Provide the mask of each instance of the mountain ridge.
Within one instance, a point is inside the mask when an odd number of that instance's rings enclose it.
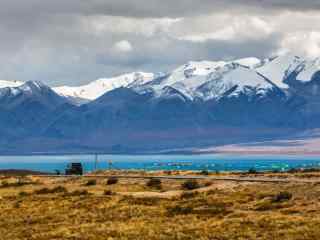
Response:
[[[200,147],[279,139],[320,127],[320,63],[317,59],[309,60],[289,54],[266,61],[250,58],[225,62],[191,61],[165,74],[134,73],[113,78],[113,82],[98,89],[98,97],[82,104],[77,104],[62,94],[40,82],[27,82],[19,86],[0,88],[0,125],[1,129],[0,153],[22,151],[81,151],[85,150],[115,152],[127,152],[159,150],[177,148]],[[93,97],[97,82],[93,82],[91,92]],[[108,80],[101,80],[100,84]]]

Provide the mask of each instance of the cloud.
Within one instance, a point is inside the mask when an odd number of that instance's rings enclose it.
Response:
[[[258,9],[263,11],[267,10],[284,11],[282,10],[294,11],[315,10],[320,9],[320,4],[318,0],[307,0],[303,1],[295,0],[210,0],[201,0],[197,1],[191,0],[165,0],[161,1],[157,0],[104,0],[57,0],[53,1],[33,0],[24,1],[18,0],[1,0],[0,16],[8,17],[10,15],[15,17],[19,16],[23,18],[38,17],[49,15],[80,15],[84,16],[95,15],[121,16],[139,18],[159,18],[168,17],[170,18],[196,16],[209,14],[213,12],[229,11],[248,10]]]
[[[245,14],[240,14],[235,16],[228,14],[219,14],[217,15],[201,16],[201,17],[189,19],[182,22],[177,23],[174,31],[179,39],[183,39],[197,42],[201,42],[209,40],[236,40],[241,41],[251,39],[260,39],[272,34],[274,31],[272,24],[271,24],[262,18],[258,16],[249,16]],[[213,23],[209,25],[208,23]]]
[[[140,35],[151,36],[155,34],[163,32],[167,32],[172,25],[182,20],[178,18],[170,19],[172,18],[151,18],[145,19],[114,16],[103,16],[100,15],[96,16],[91,16],[79,18],[79,20],[84,27],[98,36],[107,33],[116,34],[120,34],[122,33]]]
[[[116,0],[57,0],[53,1],[33,0],[24,1],[18,0],[0,0],[0,33],[1,37],[0,52],[0,79],[41,80],[53,86],[65,84],[74,85],[83,84],[101,77],[106,77],[132,71],[167,71],[190,60],[218,60],[253,56],[262,58],[283,51],[291,50],[311,56],[319,56],[320,26],[320,2],[316,0],[299,1],[295,0],[174,0]]]
[[[280,48],[280,51],[295,51],[297,54],[304,55],[311,58],[319,57],[320,55],[320,31],[316,31],[318,32],[299,32],[292,34],[289,35],[284,38],[281,43],[282,48]]]
[[[133,50],[133,48],[130,42],[126,40],[122,40],[120,41],[115,43],[114,45],[114,49],[119,52],[129,52]]]

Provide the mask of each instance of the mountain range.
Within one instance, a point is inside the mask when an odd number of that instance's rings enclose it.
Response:
[[[153,152],[222,145],[237,143],[273,140],[295,136],[307,131],[311,131],[320,127],[320,58],[309,59],[289,53],[278,57],[262,60],[255,58],[248,58],[229,61],[191,61],[167,73],[155,73],[135,72],[111,78],[103,78],[82,86],[66,86],[51,88],[40,82],[0,81],[0,153],[31,153],[128,152]]]

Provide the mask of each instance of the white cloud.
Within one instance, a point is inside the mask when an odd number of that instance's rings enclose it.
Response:
[[[260,39],[272,34],[274,30],[272,25],[261,17],[252,15],[250,16],[245,14],[233,15],[225,13],[216,14],[207,16],[203,16],[196,18],[188,18],[183,21],[178,22],[174,25],[172,25],[173,34],[179,39],[192,41],[197,42],[204,42],[210,40],[227,40],[244,41],[250,39]]]
[[[126,40],[122,40],[114,44],[114,49],[119,52],[130,52],[134,49],[133,48],[130,42]]]
[[[174,23],[170,26],[168,34],[175,38],[196,43],[202,43],[214,41],[226,41],[236,43],[242,42],[245,43],[251,41],[264,41],[269,38],[278,38],[278,46],[269,55],[279,54],[290,51],[294,52],[298,55],[303,55],[309,57],[320,57],[320,16],[317,11],[309,11],[308,13],[295,11],[282,11],[284,12],[258,14],[254,12],[250,14],[241,12],[231,14],[227,12],[222,12],[218,14],[188,18],[182,20]]]
[[[281,50],[293,51],[294,52],[298,54],[304,55],[311,58],[318,57],[320,57],[320,32],[316,31],[312,31],[314,32],[296,32],[288,35],[282,40],[281,45]]]
[[[151,18],[145,19],[115,16],[88,16],[90,17],[81,18],[80,20],[84,28],[98,36],[106,33],[119,34],[125,34],[123,33],[148,36],[149,37],[162,32],[168,32],[171,26],[172,25],[182,20],[181,18]]]
[[[276,32],[281,35],[281,40],[279,43],[279,47],[275,50],[275,54],[281,54],[288,51],[293,52],[298,55],[303,55],[306,57],[314,58],[315,57],[320,57],[320,17],[317,11],[311,11],[306,14],[302,12],[285,12],[275,16],[269,17]]]

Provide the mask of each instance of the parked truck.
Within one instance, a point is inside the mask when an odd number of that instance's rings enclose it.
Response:
[[[65,170],[65,174],[68,175],[82,175],[83,173],[83,168],[81,163],[72,163],[68,164],[66,169]]]

